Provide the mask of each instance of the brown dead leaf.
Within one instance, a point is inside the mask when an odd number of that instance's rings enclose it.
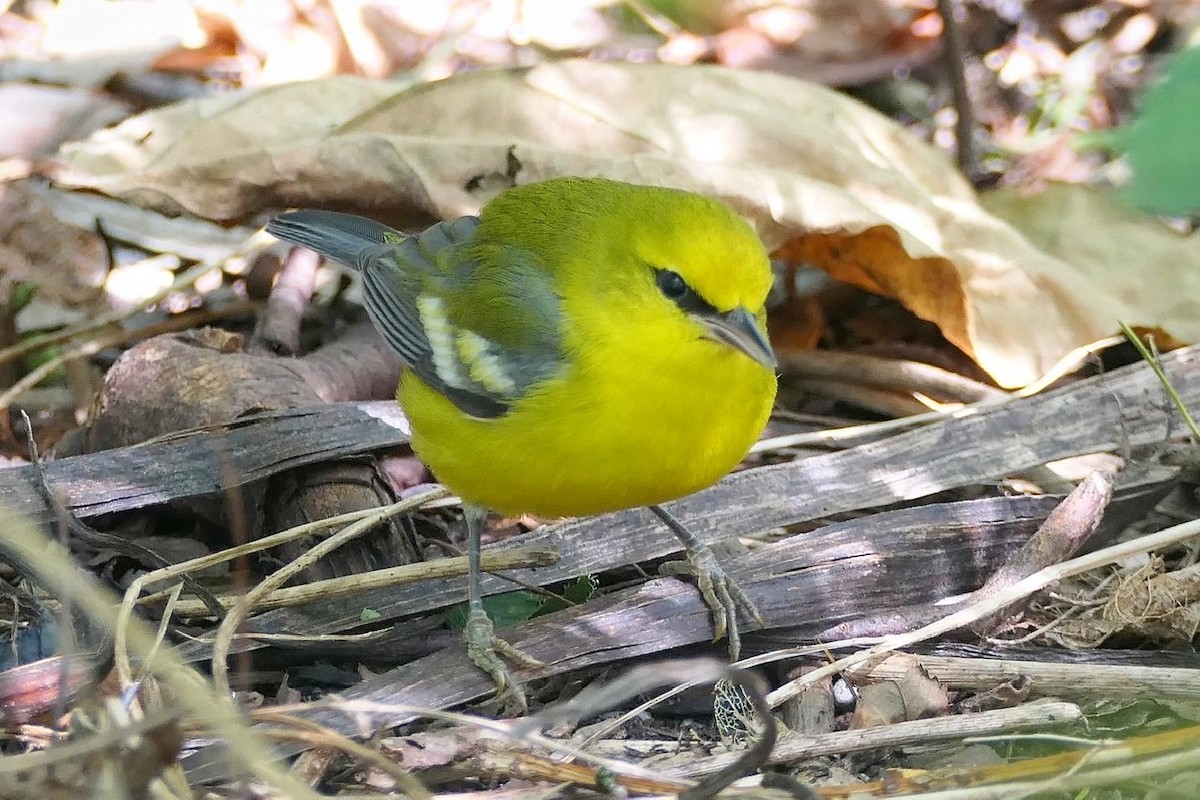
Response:
[[[55,179],[65,185],[98,190],[173,213],[184,210],[213,219],[241,219],[267,208],[308,204],[356,210],[399,224],[472,213],[493,194],[496,182],[480,179],[505,172],[510,151],[519,163],[520,183],[574,173],[679,187],[721,197],[753,221],[769,247],[795,259],[808,259],[843,280],[895,297],[942,332],[1007,388],[1039,378],[1069,350],[1115,332],[1118,313],[1131,311],[1098,287],[1086,285],[1079,268],[1036,247],[1015,229],[982,209],[974,193],[942,153],[862,104],[822,87],[777,75],[704,67],[564,61],[531,69],[475,73],[414,87],[341,77],[189,102],[141,115],[64,151]],[[1123,315],[1133,321],[1156,322],[1150,312]]]
[[[108,267],[106,245],[97,233],[68,225],[55,215],[42,190],[29,181],[0,186],[0,272],[11,279],[26,282],[36,287],[41,298],[69,306],[86,305],[98,299]]]
[[[380,206],[405,197],[406,187],[397,174],[404,162],[388,169],[386,156],[367,157],[351,141],[355,134],[339,127],[403,90],[402,85],[351,78],[339,78],[229,94],[179,103],[136,116],[77,145],[68,145],[59,153],[66,161],[53,177],[65,186],[93,189],[171,214],[187,211],[208,219],[225,220],[243,217],[259,209],[304,202],[337,202],[334,184],[340,174],[354,187],[348,198],[363,190],[365,203]],[[359,169],[349,160],[357,156],[365,158]]]
[[[1154,559],[1146,570],[1139,571],[1131,580],[1124,581],[1102,609],[1100,621],[1108,636],[1121,631],[1158,641],[1185,643],[1191,642],[1200,629],[1200,564],[1148,577],[1155,571],[1162,568],[1162,560]]]
[[[886,661],[897,661],[908,668],[901,678],[868,685],[863,687],[850,724],[852,730],[944,715],[948,712],[949,701],[946,689],[929,675],[916,657],[908,654],[892,654]]]

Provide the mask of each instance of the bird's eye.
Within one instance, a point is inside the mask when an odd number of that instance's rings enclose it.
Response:
[[[667,299],[677,302],[687,296],[690,290],[685,280],[678,273],[668,269],[658,269],[656,273],[656,282],[660,290]]]

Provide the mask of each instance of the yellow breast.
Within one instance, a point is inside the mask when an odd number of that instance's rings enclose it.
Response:
[[[569,370],[517,401],[506,415],[491,420],[468,417],[410,372],[405,374],[397,395],[414,428],[414,449],[440,480],[465,500],[506,514],[531,513],[549,517],[584,515],[665,502],[712,485],[738,463],[764,427],[774,399],[776,384],[774,373],[733,348],[701,338],[679,341],[675,331],[658,330],[573,351]]]

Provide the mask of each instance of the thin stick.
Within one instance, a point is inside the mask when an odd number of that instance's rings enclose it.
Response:
[[[957,3],[953,0],[937,0],[937,7],[943,22],[943,60],[950,82],[957,114],[955,126],[956,144],[956,157],[961,171],[971,181],[981,173],[974,141],[975,120],[966,80],[963,54],[964,50],[961,32],[956,16]]]
[[[129,683],[133,677],[125,642],[125,632],[129,625],[138,598],[145,587],[213,566],[310,535],[326,528],[370,518],[396,507],[389,506],[382,509],[366,509],[312,522],[266,537],[215,553],[186,561],[144,574],[135,579],[126,591],[116,621],[114,656],[119,679],[122,685]],[[440,497],[435,492],[421,497]]]
[[[228,700],[216,697],[210,684],[194,669],[185,664],[172,646],[163,646],[149,667],[157,679],[167,687],[173,700],[215,735],[228,743],[230,756],[245,774],[256,776],[271,786],[282,796],[299,800],[316,800],[318,794],[279,765],[275,756],[258,735],[249,729]],[[115,597],[100,588],[94,578],[74,565],[68,552],[35,528],[31,523],[0,506],[0,529],[4,530],[3,542],[6,556],[32,566],[36,574],[30,576],[61,601],[69,601],[95,624],[109,627],[113,622]],[[156,635],[142,620],[133,619],[128,626],[129,648],[143,657],[155,648]]]
[[[261,598],[290,580],[306,568],[326,555],[396,515],[417,508],[430,498],[444,494],[445,490],[440,488],[378,510],[376,513],[350,525],[312,548],[302,556],[294,560],[263,580],[242,598],[240,602],[226,614],[219,627],[214,643],[212,661],[212,677],[219,695],[229,697],[228,666],[227,662],[234,635],[249,612]]]
[[[59,331],[30,338],[0,351],[0,365],[12,360],[45,347],[63,342],[83,334],[98,330],[112,323],[119,322],[137,313],[144,307],[156,304],[172,294],[192,284],[197,280],[212,271],[221,268],[225,262],[203,262],[192,267],[181,274],[167,287],[147,299],[141,306],[116,310],[73,326],[69,326]],[[239,255],[235,253],[231,257]]]
[[[939,620],[910,632],[887,637],[877,645],[834,661],[780,687],[767,696],[773,708],[797,696],[806,688],[826,677],[830,677],[876,657],[966,626],[1058,581],[1150,551],[1181,543],[1200,534],[1200,520],[1194,520],[1135,540],[1124,542],[1045,568],[1014,584],[1003,591],[974,603]]]

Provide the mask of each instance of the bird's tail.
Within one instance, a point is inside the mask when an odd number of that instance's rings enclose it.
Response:
[[[351,267],[358,268],[360,255],[365,251],[380,244],[401,241],[405,236],[394,229],[363,217],[344,213],[316,210],[298,210],[276,216],[266,226],[267,232],[281,239],[310,248],[327,257]]]

